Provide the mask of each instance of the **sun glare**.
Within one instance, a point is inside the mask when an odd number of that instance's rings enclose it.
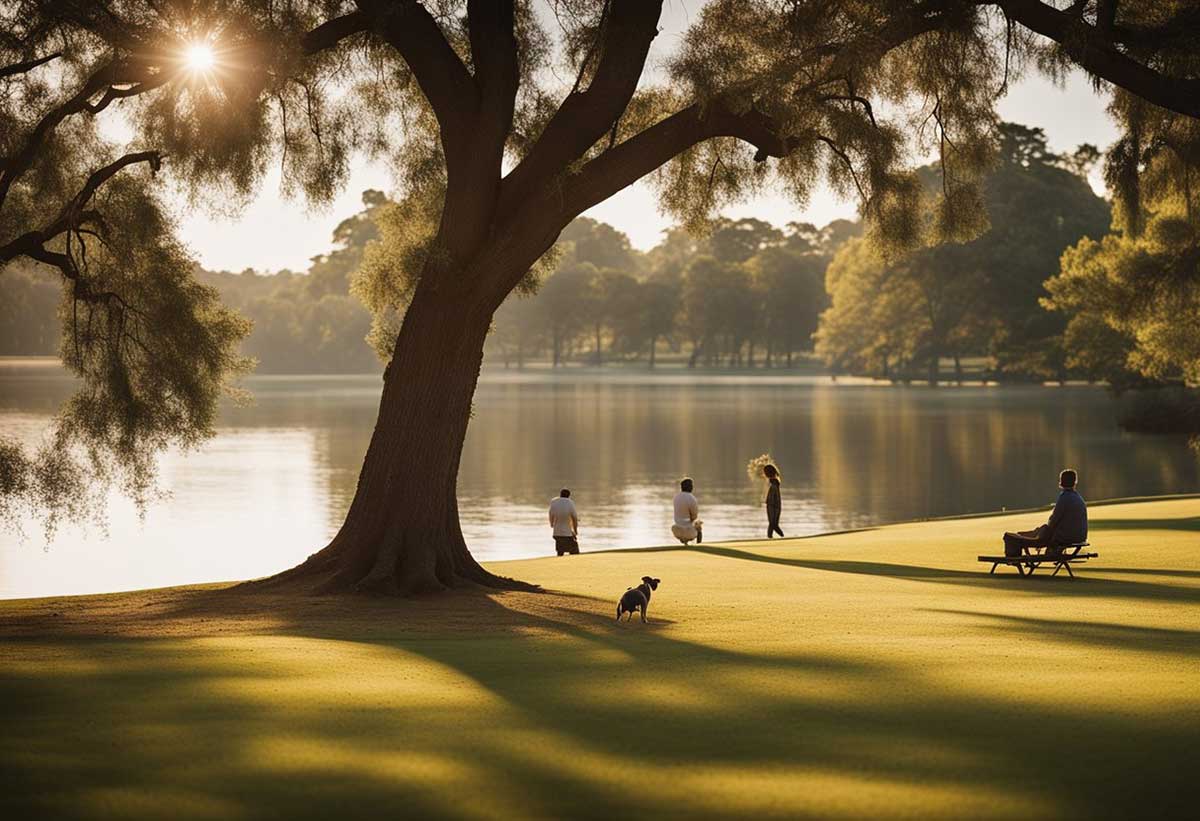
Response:
[[[186,53],[186,63],[188,67],[194,71],[206,71],[210,69],[214,66],[215,60],[214,53],[210,46],[200,43],[196,43],[188,47]]]

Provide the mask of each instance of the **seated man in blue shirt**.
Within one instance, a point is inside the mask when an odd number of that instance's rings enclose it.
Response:
[[[1004,533],[1005,555],[1011,557],[1020,556],[1025,547],[1046,547],[1051,555],[1061,552],[1061,546],[1083,542],[1087,540],[1087,513],[1085,501],[1076,490],[1077,474],[1075,470],[1067,469],[1060,473],[1060,492],[1053,510],[1046,524],[1030,531]]]

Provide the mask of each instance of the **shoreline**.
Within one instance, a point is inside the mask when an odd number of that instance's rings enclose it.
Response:
[[[530,384],[578,381],[641,384],[659,382],[670,385],[692,381],[705,384],[751,384],[810,385],[861,387],[929,388],[927,379],[897,380],[845,374],[833,374],[823,367],[810,362],[791,368],[758,368],[688,367],[683,362],[660,362],[653,370],[641,362],[613,363],[603,366],[573,363],[555,369],[549,362],[528,363],[524,368],[506,368],[500,364],[484,362],[479,384]],[[958,381],[952,375],[938,380],[937,389],[1020,388],[1108,388],[1107,383],[1070,380],[1065,382],[1016,380],[1008,381],[984,380],[973,377]],[[253,372],[241,378],[241,382],[266,383],[296,380],[355,383],[381,380],[382,368],[378,371],[358,373]],[[0,356],[0,374],[6,370],[23,376],[61,368],[60,358],[52,356]],[[68,374],[54,374],[51,378],[71,379]]]
[[[899,520],[860,527],[776,538],[772,540],[750,539],[736,539],[705,542],[702,546],[714,547],[752,543],[781,544],[870,532],[893,527],[929,523],[963,521],[1042,513],[1052,509],[1052,503],[1042,506]],[[69,599],[190,589],[226,589],[267,577],[210,580],[155,587],[144,587],[86,593],[52,594],[44,596],[0,597],[0,609],[7,603]],[[1200,500],[1200,492],[1109,498],[1086,502],[1089,510],[1111,506],[1155,502]],[[637,553],[652,553],[688,549],[678,543],[668,542],[658,545],[610,547],[581,551],[580,556]],[[484,565],[491,568],[551,558],[539,556],[482,561]]]

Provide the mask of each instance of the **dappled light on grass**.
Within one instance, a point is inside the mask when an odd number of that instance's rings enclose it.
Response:
[[[1094,507],[1095,522],[1145,520],[1152,528],[1097,528],[1098,559],[1075,580],[989,576],[974,565],[976,548],[1023,519],[1019,516],[896,526],[831,537],[587,555],[507,564],[501,569],[549,588],[544,594],[466,592],[407,601],[358,597],[331,598],[199,588],[0,604],[0,770],[7,774],[0,809],[74,817],[176,818],[253,817],[325,818],[343,812],[437,818],[723,818],[738,816],[1061,818],[1178,813],[1190,786],[1185,762],[1200,739],[1198,687],[1200,564],[1190,526],[1200,499]],[[646,570],[662,577],[646,625],[612,621],[612,598]]]

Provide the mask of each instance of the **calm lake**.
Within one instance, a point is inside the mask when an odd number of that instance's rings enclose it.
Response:
[[[1101,388],[978,387],[929,389],[829,382],[823,377],[707,376],[616,371],[605,374],[489,371],[482,380],[462,461],[459,492],[463,528],[475,554],[485,560],[554,554],[544,508],[562,485],[570,486],[580,510],[582,550],[668,543],[672,497],[681,474],[694,476],[708,541],[766,535],[761,486],[746,477],[746,461],[769,451],[784,472],[782,527],[789,536],[909,519],[1049,504],[1055,496],[1057,471],[1068,464],[1080,470],[1080,490],[1091,499],[1200,490],[1200,463],[1183,438],[1134,435],[1117,430],[1109,395]],[[142,520],[127,501],[113,497],[106,533],[93,526],[66,525],[47,543],[37,522],[26,522],[23,535],[0,530],[0,598],[118,590],[259,576],[289,567],[325,544],[336,530],[353,494],[358,471],[376,416],[379,376],[348,377],[253,377],[245,385],[256,395],[253,406],[224,408],[217,436],[197,452],[163,456],[161,480],[170,497],[153,505]],[[57,366],[20,360],[0,363],[0,430],[27,442],[36,441],[71,384]]]

